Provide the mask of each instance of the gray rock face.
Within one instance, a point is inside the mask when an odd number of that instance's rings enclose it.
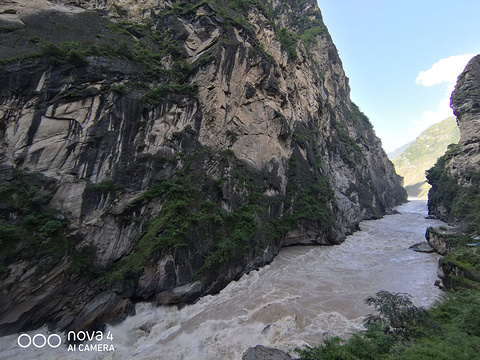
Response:
[[[450,244],[446,240],[447,235],[455,235],[459,234],[458,230],[454,229],[442,230],[442,229],[430,227],[426,231],[425,237],[428,243],[435,251],[441,255],[447,255],[452,249]]]
[[[474,231],[478,229],[478,199],[480,171],[480,55],[476,55],[469,63],[459,78],[455,89],[451,97],[451,105],[455,113],[460,131],[460,140],[458,145],[451,148],[446,153],[429,172],[428,179],[432,186],[429,196],[429,213],[452,225],[460,225],[465,231]]]
[[[464,186],[468,186],[471,182],[469,175],[479,171],[480,163],[480,55],[476,55],[469,63],[462,74],[459,77],[457,85],[454,92],[452,93],[451,104],[457,117],[457,121],[460,131],[460,139],[458,145],[458,152],[449,167],[449,173],[454,177],[458,178],[459,185]]]
[[[191,284],[189,284],[178,287],[159,293],[156,298],[157,302],[163,304],[175,304],[189,302],[196,299],[202,292],[202,283],[198,281]]]
[[[459,77],[457,85],[451,99],[451,103],[454,110],[461,133],[461,136],[459,144],[466,145],[471,143],[480,141],[480,125],[477,120],[480,113],[480,95],[478,92],[480,85],[479,79],[480,73],[480,55],[476,55],[469,63],[462,74]]]
[[[349,99],[348,79],[315,2],[271,2],[277,17],[261,6],[240,10],[212,2],[186,5],[181,11],[168,1],[17,1],[9,4],[10,23],[0,32],[2,61],[0,71],[0,229],[13,245],[0,254],[0,333],[10,333],[49,323],[71,330],[97,327],[112,314],[118,319],[131,311],[134,301],[153,300],[163,303],[193,301],[200,295],[217,292],[230,281],[271,261],[282,246],[301,244],[338,244],[365,218],[378,218],[407,197],[367,118]],[[10,27],[12,21],[25,25]]]
[[[468,282],[466,286],[465,284],[464,278],[472,284],[479,283],[480,281],[480,277],[477,271],[468,267],[463,267],[453,262],[444,261],[440,261],[437,272],[438,276],[441,280],[438,285],[440,288],[450,290],[457,290],[460,288],[469,287]],[[458,249],[459,245],[451,242],[453,240],[448,238],[453,235],[462,235],[462,232],[457,228],[452,228],[444,229],[431,227],[427,229],[426,236],[428,242],[439,254],[446,255]],[[479,244],[475,243],[466,244],[467,247],[477,248]],[[472,288],[476,288],[474,284]]]
[[[255,347],[250,348],[242,355],[242,360],[291,360],[291,357],[287,354],[279,349],[269,348],[259,345]]]

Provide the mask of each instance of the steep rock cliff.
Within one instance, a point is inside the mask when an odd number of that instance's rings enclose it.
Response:
[[[0,333],[9,333],[50,323],[64,329],[94,328],[130,312],[134,301],[155,299],[161,303],[187,302],[218,290],[247,271],[270,262],[282,246],[297,244],[338,244],[357,227],[360,220],[382,216],[388,209],[406,200],[406,194],[367,118],[349,99],[348,80],[315,1],[204,1],[62,0],[52,1],[2,0],[0,14],[0,136],[0,228],[2,243],[0,274]]]
[[[476,55],[469,63],[463,73],[459,76],[457,84],[451,98],[451,105],[455,113],[460,131],[460,139],[458,145],[450,147],[446,154],[440,158],[433,168],[428,171],[427,178],[432,187],[429,193],[429,212],[452,225],[460,225],[463,230],[469,232],[480,231],[480,111],[480,55]]]

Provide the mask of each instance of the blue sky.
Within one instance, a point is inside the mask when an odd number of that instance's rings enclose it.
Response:
[[[384,149],[389,152],[414,139],[430,125],[452,115],[449,105],[449,98],[457,77],[471,57],[480,52],[480,0],[405,0],[401,1],[383,0],[317,0],[327,27],[339,52],[346,74],[350,78],[351,98],[370,119],[377,135],[381,138]]]

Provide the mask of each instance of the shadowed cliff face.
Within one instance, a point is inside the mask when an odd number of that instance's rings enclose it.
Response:
[[[1,2],[0,27],[2,63],[0,70],[0,231],[3,239],[0,272],[1,299],[0,332],[9,333],[49,323],[64,329],[94,328],[129,313],[134,301],[155,299],[161,303],[191,302],[205,293],[214,293],[245,272],[270,262],[282,246],[297,244],[339,244],[363,219],[380,217],[407,197],[367,118],[349,99],[348,81],[315,1],[180,2],[150,1],[80,1],[30,2],[21,0]]]
[[[478,55],[472,59],[459,77],[455,90],[452,94],[451,103],[455,113],[460,131],[460,139],[458,145],[450,147],[446,154],[440,158],[433,168],[429,170],[427,178],[432,187],[429,193],[429,212],[437,216],[441,219],[453,225],[461,225],[464,231],[479,231],[480,217],[480,198],[479,194],[480,166],[480,56]]]

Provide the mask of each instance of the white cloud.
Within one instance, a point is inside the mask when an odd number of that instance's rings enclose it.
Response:
[[[430,69],[420,72],[415,81],[417,84],[428,87],[439,84],[446,83],[450,84],[456,82],[458,75],[462,72],[469,61],[474,55],[472,54],[451,56],[447,58],[444,58],[433,64]]]
[[[418,121],[414,119],[410,120],[415,124],[412,128],[408,131],[413,134],[418,135],[432,125],[437,123],[449,117],[453,116],[453,112],[450,106],[450,97],[446,97],[440,101],[439,105],[437,110],[429,110],[423,113],[422,120]]]
[[[428,87],[441,84],[447,84],[445,97],[439,102],[437,110],[428,110],[424,112],[420,121],[413,119],[409,120],[415,124],[409,130],[410,134],[418,135],[432,125],[454,115],[450,105],[450,97],[455,87],[457,79],[460,74],[474,55],[470,54],[465,54],[444,58],[433,64],[431,68],[425,71],[421,71],[415,81],[416,84]]]

